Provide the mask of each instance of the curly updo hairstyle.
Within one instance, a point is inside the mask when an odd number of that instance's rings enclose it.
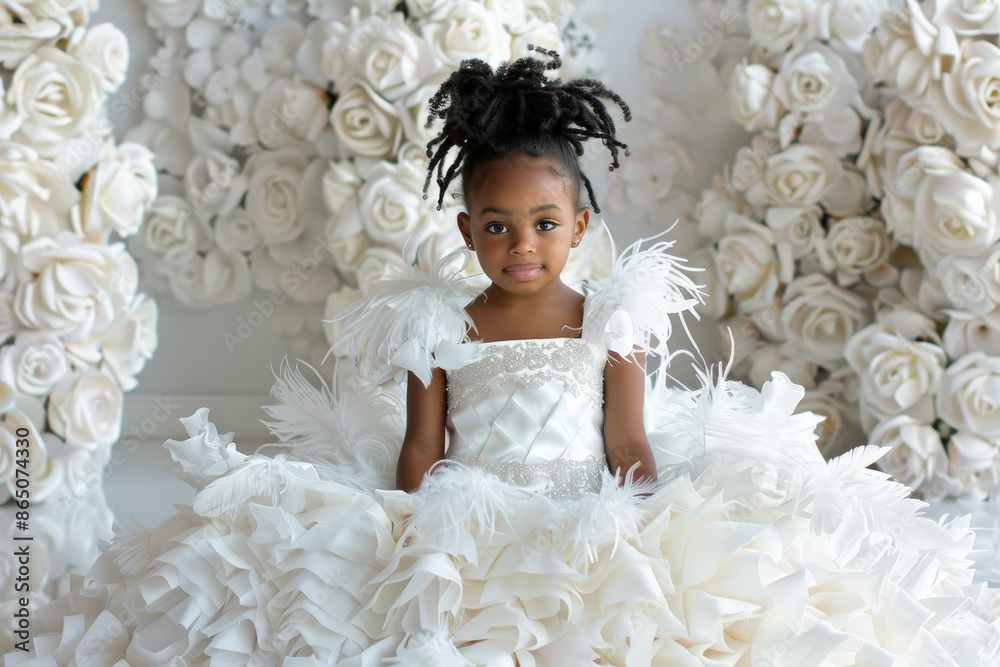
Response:
[[[612,99],[622,110],[626,121],[632,120],[628,104],[601,82],[593,79],[549,80],[544,71],[560,68],[562,58],[554,51],[530,45],[528,49],[553,57],[548,63],[529,57],[520,58],[510,65],[500,65],[495,72],[482,59],[467,59],[443,82],[430,101],[430,111],[425,127],[429,128],[437,116],[445,120],[441,133],[426,145],[430,162],[423,189],[425,199],[430,180],[436,169],[440,192],[436,208],[440,211],[446,188],[460,174],[464,197],[468,199],[473,166],[478,163],[519,154],[557,159],[565,167],[578,203],[582,184],[586,187],[594,213],[600,213],[590,181],[581,171],[578,158],[584,155],[583,139],[600,138],[612,154],[611,172],[618,167],[618,149],[623,148],[628,156],[627,145],[615,139],[615,126],[601,98]],[[460,148],[452,165],[444,172],[445,157],[454,145]]]

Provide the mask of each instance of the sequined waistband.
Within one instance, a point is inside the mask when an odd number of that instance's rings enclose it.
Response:
[[[458,455],[446,459],[468,465],[479,467],[509,484],[517,486],[532,486],[544,484],[540,492],[553,499],[565,499],[575,497],[585,492],[599,492],[607,466],[606,458],[593,455],[577,460],[557,459],[535,464],[527,464],[516,461],[508,461],[497,464],[481,462],[479,459]]]

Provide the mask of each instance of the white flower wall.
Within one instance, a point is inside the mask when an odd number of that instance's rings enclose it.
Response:
[[[137,387],[136,377],[157,347],[157,302],[138,290],[137,264],[122,240],[138,232],[147,207],[158,195],[152,152],[137,143],[115,143],[109,118],[109,97],[121,87],[130,57],[126,36],[111,24],[88,25],[97,2],[61,1],[6,3],[0,10],[0,505],[7,545],[17,536],[30,536],[35,549],[29,581],[33,605],[43,604],[70,570],[86,566],[97,556],[97,540],[110,536],[112,517],[101,490],[102,472],[121,433],[123,394]],[[21,587],[15,585],[20,571],[12,548],[0,555],[0,607],[9,619]]]
[[[656,45],[681,68],[709,64],[728,85],[729,116],[751,135],[702,196],[693,213],[703,245],[693,261],[709,268],[706,280],[715,297],[705,313],[736,338],[736,374],[758,387],[779,369],[808,388],[803,407],[828,416],[820,441],[829,456],[864,439],[893,449],[878,465],[928,499],[991,496],[1000,484],[1000,229],[997,222],[1000,65],[998,3],[861,0],[697,2],[707,22],[722,27],[702,47],[693,35],[660,37]]]

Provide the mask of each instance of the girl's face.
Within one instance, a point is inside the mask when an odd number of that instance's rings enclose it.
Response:
[[[542,295],[558,289],[562,284],[560,274],[566,263],[571,247],[582,238],[589,222],[589,207],[577,208],[570,180],[562,175],[563,167],[555,158],[527,156],[523,154],[475,165],[466,211],[458,214],[458,225],[467,245],[473,246],[484,272],[498,288],[516,295]]]

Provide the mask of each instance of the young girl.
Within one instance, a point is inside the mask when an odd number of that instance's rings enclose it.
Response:
[[[538,51],[555,57],[548,63],[526,57],[493,73],[481,62],[467,63],[444,84],[433,99],[430,123],[436,113],[446,120],[441,136],[429,145],[441,144],[431,161],[427,182],[437,164],[442,198],[451,176],[461,169],[465,211],[458,214],[458,226],[469,249],[474,251],[491,285],[466,308],[480,343],[525,339],[540,340],[579,337],[584,317],[584,296],[563,283],[560,276],[571,249],[579,245],[590,221],[589,207],[579,205],[583,181],[595,210],[599,212],[589,181],[581,174],[575,149],[581,148],[577,137],[600,136],[613,152],[612,170],[617,164],[617,147],[628,147],[614,139],[614,125],[599,97],[609,97],[620,105],[627,121],[631,118],[627,104],[598,81],[547,82],[544,71],[560,67],[559,56],[539,47]],[[629,355],[628,364],[615,352],[604,366],[604,447],[610,469],[623,475],[634,470],[637,479],[650,483],[656,480],[655,465],[643,425],[644,354],[640,350]],[[411,371],[407,388],[407,428],[397,467],[397,487],[409,491],[416,488],[428,470],[445,456],[446,380],[443,369],[435,368],[429,386],[421,385]],[[467,99],[478,90],[496,90],[480,113],[470,114]],[[461,146],[460,154],[445,178],[439,177],[444,156],[451,146]]]
[[[152,530],[140,528],[117,536],[75,589],[36,612],[33,652],[7,655],[5,665],[41,665],[466,666],[873,666],[921,665],[983,667],[999,664],[998,591],[973,583],[968,557],[973,537],[966,519],[937,522],[921,516],[906,488],[867,468],[884,450],[864,446],[826,464],[815,448],[815,415],[793,413],[804,391],[779,372],[759,391],[707,374],[699,390],[672,389],[644,377],[643,360],[653,352],[668,362],[671,316],[693,307],[699,293],[662,244],[633,244],[615,260],[609,276],[576,293],[561,282],[560,271],[589,224],[589,208],[578,204],[581,180],[598,212],[588,180],[579,173],[580,137],[598,137],[615,152],[614,127],[598,98],[619,99],[594,81],[547,81],[542,63],[528,58],[496,71],[469,60],[443,86],[432,109],[447,121],[433,160],[442,188],[461,171],[466,208],[457,223],[491,283],[481,294],[453,269],[450,256],[403,279],[375,282],[350,310],[340,336],[372,383],[339,396],[283,364],[273,392],[281,404],[267,408],[289,457],[243,456],[207,419],[207,408],[184,420],[190,439],[165,443],[199,488],[194,502]],[[396,406],[390,379],[407,380],[405,416]],[[459,147],[457,161],[442,175],[441,160],[450,147]]]

